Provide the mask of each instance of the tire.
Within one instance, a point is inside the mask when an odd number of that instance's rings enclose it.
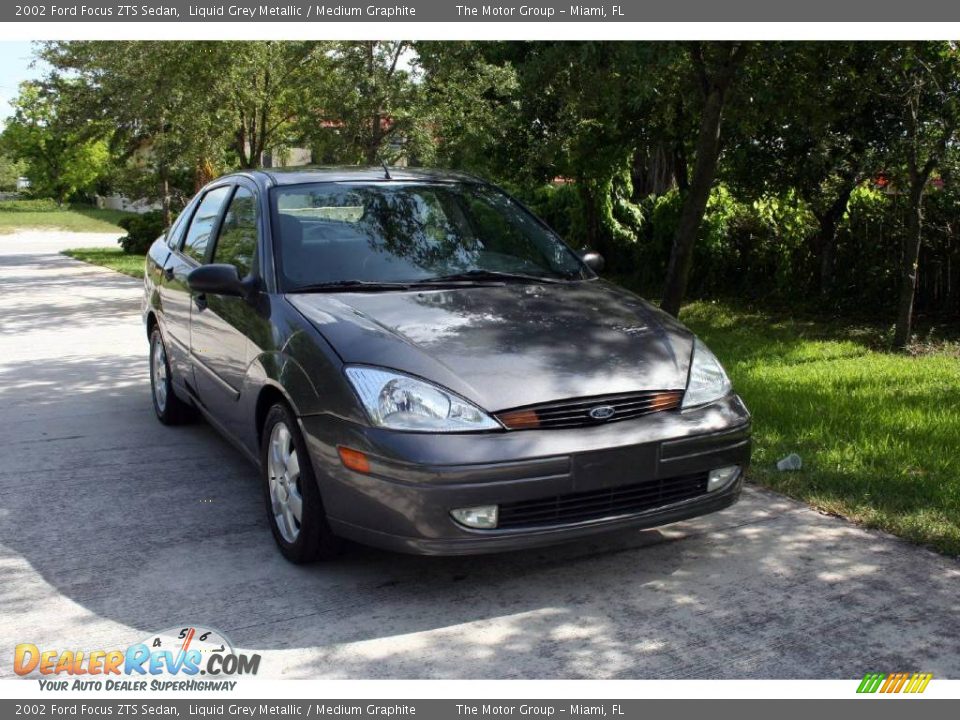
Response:
[[[178,425],[192,421],[196,415],[193,407],[179,398],[175,393],[172,386],[172,374],[163,339],[159,329],[155,327],[151,333],[150,340],[150,365],[151,395],[155,412],[161,423],[168,425]]]
[[[273,535],[281,552],[286,559],[296,564],[303,564],[336,556],[341,550],[341,540],[335,536],[329,526],[310,458],[296,418],[287,405],[278,402],[269,409],[263,428],[261,442],[261,471],[266,511]]]

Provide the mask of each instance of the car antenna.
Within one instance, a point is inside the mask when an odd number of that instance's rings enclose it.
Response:
[[[386,181],[387,180],[392,180],[388,167],[385,162],[381,160],[381,165],[384,171]]]

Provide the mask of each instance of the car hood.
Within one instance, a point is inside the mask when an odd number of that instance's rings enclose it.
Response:
[[[682,389],[686,386],[693,336],[679,323],[635,295],[601,280],[569,283],[522,285],[477,285],[464,288],[370,293],[302,293],[286,295],[287,300],[317,328],[345,363],[373,365],[395,369],[439,383],[491,412],[555,400],[655,389]]]

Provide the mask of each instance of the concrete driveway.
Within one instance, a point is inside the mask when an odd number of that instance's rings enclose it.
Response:
[[[273,548],[255,470],[205,424],[170,429],[153,418],[148,388],[147,345],[139,315],[139,282],[64,258],[56,251],[71,246],[114,243],[114,237],[23,232],[0,237],[0,677],[12,676],[12,649],[18,641],[59,648],[115,648],[184,622],[221,628],[238,646],[264,654],[260,676],[366,678],[859,678],[867,671],[928,671],[939,677],[960,677],[960,564],[880,533],[867,531],[769,492],[750,488],[740,504],[720,514],[654,531],[632,532],[545,550],[475,558],[416,558],[354,546],[335,562],[303,568],[287,564]]]

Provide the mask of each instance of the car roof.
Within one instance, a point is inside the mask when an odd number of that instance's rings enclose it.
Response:
[[[250,176],[267,186],[282,186],[326,182],[388,182],[384,168],[379,166],[362,167],[358,166],[341,166],[339,167],[305,167],[261,169],[233,174]],[[436,169],[389,167],[389,181],[467,182],[478,183],[483,181],[468,174],[456,171]]]

